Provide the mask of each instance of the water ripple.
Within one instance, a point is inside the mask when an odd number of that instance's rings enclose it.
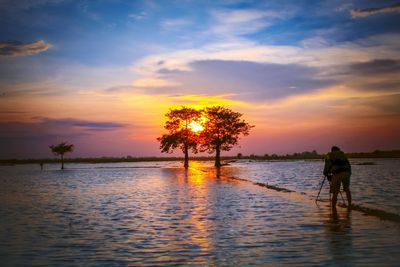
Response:
[[[209,266],[247,266],[251,265],[266,266],[286,265],[301,266],[341,266],[345,265],[382,266],[397,266],[398,259],[400,224],[368,217],[368,221],[361,213],[339,208],[337,217],[332,215],[325,201],[318,207],[306,196],[286,197],[294,193],[273,192],[269,189],[253,184],[266,182],[259,180],[250,182],[228,179],[213,169],[198,163],[187,171],[180,168],[91,168],[88,164],[79,169],[71,169],[66,172],[51,170],[41,172],[32,170],[33,166],[1,167],[0,178],[0,266]],[[251,180],[253,171],[246,173],[242,169],[232,174]],[[277,185],[295,191],[301,191],[293,183]],[[296,179],[283,168],[282,179]],[[230,173],[242,167],[232,166],[221,171]]]

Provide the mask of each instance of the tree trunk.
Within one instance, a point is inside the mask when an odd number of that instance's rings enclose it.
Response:
[[[61,168],[63,171],[64,167],[64,163],[63,154],[61,154],[61,161],[62,165]]]
[[[184,167],[187,168],[189,167],[189,162],[188,147],[186,146],[185,145],[184,152],[185,157],[184,162]]]
[[[220,147],[218,144],[216,147],[216,152],[215,163],[215,167],[219,167],[221,166],[220,157]]]

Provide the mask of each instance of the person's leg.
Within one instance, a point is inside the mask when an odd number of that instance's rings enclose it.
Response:
[[[342,182],[345,193],[346,191],[346,197],[348,202],[348,206],[350,209],[352,202],[352,197],[350,189],[350,178],[351,174],[350,173],[346,173],[344,177],[342,178]]]
[[[348,207],[350,208],[352,204],[352,198],[350,190],[349,189],[344,192],[346,192],[346,196],[348,201]]]
[[[338,193],[336,192],[332,194],[332,196],[331,207],[334,212],[336,212],[336,208],[337,198]]]
[[[336,211],[336,208],[337,198],[340,188],[341,178],[340,180],[340,175],[336,174],[334,175],[333,176],[331,182],[331,187],[332,197],[331,204],[332,210]]]

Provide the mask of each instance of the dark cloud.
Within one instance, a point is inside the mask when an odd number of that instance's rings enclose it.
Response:
[[[69,118],[64,119],[60,119],[42,118],[41,123],[45,125],[61,127],[79,127],[83,130],[98,131],[111,130],[125,127],[125,125],[120,123],[110,122],[89,121]]]
[[[373,91],[386,90],[395,91],[400,90],[400,60],[384,59],[380,59],[367,62],[351,64],[347,66],[342,66],[337,72],[338,77],[345,83],[356,89]]]
[[[72,125],[80,127],[84,127],[89,129],[100,130],[104,130],[122,128],[123,126],[123,125],[118,123],[108,122],[97,122],[79,121],[71,121]]]
[[[395,73],[398,73],[400,76],[400,60],[384,59],[376,59],[378,60],[373,60],[368,62],[360,63],[356,63],[349,66],[349,70],[354,73],[354,72],[361,75],[367,75]]]
[[[185,92],[189,87],[191,93],[204,94],[232,94],[243,100],[270,100],[303,93],[319,89],[333,84],[335,81],[329,78],[321,77],[317,68],[308,67],[295,64],[274,64],[258,63],[246,61],[233,61],[208,60],[194,62],[190,65],[191,71],[177,71],[164,69],[160,72],[164,77],[180,84],[180,87],[170,89],[175,93]]]
[[[69,118],[63,119],[39,118],[34,118],[34,122],[0,122],[0,138],[13,137],[13,138],[22,137],[40,137],[45,136],[50,137],[57,136],[82,135],[86,135],[94,131],[104,131],[124,128],[126,125],[119,123],[111,122],[89,121]]]
[[[13,42],[0,42],[0,58],[9,57],[16,57],[33,55],[46,51],[52,47],[52,45],[48,43],[47,43],[43,40],[38,40],[36,41],[31,43]]]
[[[351,11],[351,15],[354,17],[365,17],[373,15],[380,13],[400,13],[400,3],[398,3],[391,5],[387,6],[372,8],[359,9],[355,9]]]

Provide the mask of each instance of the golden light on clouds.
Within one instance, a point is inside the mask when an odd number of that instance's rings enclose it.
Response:
[[[231,95],[216,96],[200,95],[178,95],[176,96],[170,96],[168,97],[171,104],[171,108],[177,108],[183,105],[193,108],[198,109],[202,109],[206,107],[213,106],[230,106],[228,107],[237,106],[235,107],[242,106],[247,106],[248,103],[231,99]]]
[[[179,84],[165,79],[155,78],[142,78],[144,79],[139,79],[134,81],[133,84],[133,86],[138,87],[167,87],[179,85]]]

